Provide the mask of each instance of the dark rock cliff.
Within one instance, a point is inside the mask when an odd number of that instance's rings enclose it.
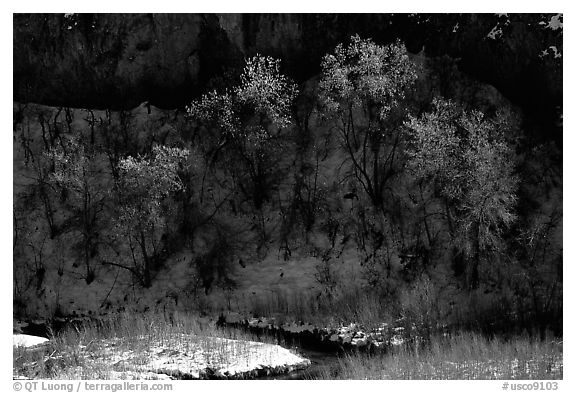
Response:
[[[525,108],[527,113],[537,113],[537,118],[549,129],[556,128],[557,137],[561,126],[559,122],[562,105],[562,15],[549,14],[298,14],[68,14],[15,14],[14,19],[14,101],[33,102],[56,106],[121,109],[132,108],[145,101],[162,108],[181,107],[198,95],[211,79],[230,69],[242,66],[243,58],[257,52],[282,58],[285,71],[300,82],[317,73],[322,56],[351,35],[357,33],[383,44],[400,37],[414,54],[424,49],[427,56],[448,56],[457,60],[461,71],[485,83],[492,84],[513,102]]]

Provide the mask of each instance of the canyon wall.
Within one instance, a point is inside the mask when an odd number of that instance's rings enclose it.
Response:
[[[409,51],[435,57],[445,55],[458,60],[459,69],[479,81],[493,85],[513,102],[533,112],[548,125],[557,126],[562,104],[562,14],[251,14],[14,14],[14,101],[33,102],[47,105],[86,108],[132,109],[145,100],[160,108],[181,108],[204,90],[212,78],[242,66],[244,58],[259,53],[281,58],[286,72],[300,83],[318,73],[322,56],[354,34],[372,38],[380,44],[399,38],[406,42]]]

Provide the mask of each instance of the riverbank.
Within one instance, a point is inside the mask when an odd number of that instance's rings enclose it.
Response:
[[[53,332],[50,342],[31,348],[14,347],[14,377],[38,379],[542,379],[563,379],[563,351],[562,338],[550,336],[544,339],[526,335],[488,335],[467,331],[456,331],[432,334],[425,340],[401,331],[391,325],[389,330],[395,334],[378,347],[372,345],[352,345],[353,338],[362,331],[346,328],[351,338],[346,346],[339,340],[323,340],[323,331],[306,324],[282,324],[280,329],[269,319],[249,320],[246,324],[222,325],[222,321],[191,315],[175,314],[168,317],[162,314],[123,314],[105,319],[75,320]]]
[[[309,367],[310,361],[290,350],[273,343],[252,341],[249,335],[226,331],[203,319],[188,317],[177,321],[164,319],[162,315],[123,315],[113,319],[96,320],[80,325],[72,325],[56,334],[40,348],[15,345],[13,351],[13,377],[18,378],[47,379],[244,379],[288,373]]]

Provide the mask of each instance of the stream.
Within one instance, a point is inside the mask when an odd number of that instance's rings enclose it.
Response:
[[[311,364],[309,367],[303,370],[298,370],[288,373],[255,378],[259,380],[290,380],[315,379],[323,375],[330,374],[334,372],[333,370],[339,366],[339,360],[342,355],[336,353],[324,352],[313,350],[309,350],[298,348],[297,352],[302,356],[310,360]]]

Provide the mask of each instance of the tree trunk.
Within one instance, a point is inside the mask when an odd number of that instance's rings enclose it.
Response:
[[[479,274],[480,252],[480,225],[477,221],[473,225],[473,232],[474,236],[473,243],[473,252],[472,256],[469,261],[467,280],[469,289],[473,290],[478,288],[479,284]]]
[[[140,231],[140,244],[143,257],[142,282],[143,287],[148,288],[151,286],[151,272],[150,259],[146,250],[146,246],[144,233]]]

